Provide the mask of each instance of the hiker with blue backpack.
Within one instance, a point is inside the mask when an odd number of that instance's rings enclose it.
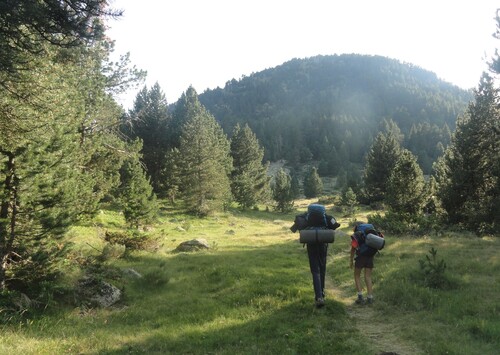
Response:
[[[312,204],[308,206],[308,212],[295,217],[294,225],[290,228],[293,232],[300,231],[300,242],[307,244],[307,251],[312,278],[315,297],[315,305],[319,308],[325,306],[325,288],[326,266],[327,253],[328,249],[328,244],[333,242],[334,238],[333,230],[337,229],[340,225],[333,216],[327,215],[325,206],[318,204]]]
[[[383,234],[375,229],[375,228],[372,224],[357,222],[354,228],[351,238],[350,264],[350,268],[354,268],[354,278],[357,291],[357,295],[356,304],[373,304],[373,286],[371,277],[374,266],[374,255],[385,246],[385,240]],[[361,272],[364,268],[364,279],[367,290],[367,297],[366,302],[363,296],[363,290],[361,282]]]

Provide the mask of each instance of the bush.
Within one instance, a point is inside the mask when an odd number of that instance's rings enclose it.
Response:
[[[124,245],[127,251],[135,250],[139,250],[156,251],[159,246],[158,240],[147,235],[136,231],[130,232],[123,232],[119,231],[115,232],[107,231],[106,230],[104,239],[111,244],[115,244]]]
[[[430,255],[426,255],[424,259],[419,259],[420,270],[420,274],[423,280],[424,286],[435,289],[447,289],[452,288],[456,286],[456,282],[450,279],[445,271],[446,271],[447,266],[444,259],[437,260],[437,250],[432,247],[429,251]]]
[[[21,320],[24,313],[29,311],[32,306],[32,301],[24,294],[20,292],[14,291],[2,291],[0,294],[0,321],[3,323],[17,322]]]
[[[394,235],[409,235],[420,236],[433,231],[435,232],[443,230],[444,225],[438,217],[434,215],[410,215],[401,213],[389,212],[383,216],[377,213],[368,218],[369,222],[377,226],[385,232],[389,232]]]
[[[397,215],[388,212],[385,216],[383,216],[377,213],[368,217],[368,222],[375,225],[384,232],[389,233],[389,232],[394,235],[402,235],[408,232],[409,228],[403,220]]]
[[[13,256],[6,269],[6,279],[7,289],[11,291],[18,291],[33,300],[38,299],[51,287],[56,287],[61,277],[66,272],[66,265],[65,261],[72,243],[57,243],[57,241],[52,241],[35,250],[30,254],[29,246],[21,246],[18,250],[22,249],[22,253]]]

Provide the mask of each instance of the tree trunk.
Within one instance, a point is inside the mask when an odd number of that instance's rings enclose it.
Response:
[[[13,153],[3,151],[2,153],[8,157],[8,161],[5,164],[5,179],[3,183],[4,193],[4,197],[0,204],[0,290],[6,290],[6,271],[9,255],[10,255],[15,235],[16,218],[17,210],[17,195],[15,171],[15,158]]]

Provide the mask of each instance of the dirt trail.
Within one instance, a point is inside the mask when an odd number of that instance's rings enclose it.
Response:
[[[397,337],[397,331],[402,325],[396,323],[392,323],[386,319],[382,320],[377,317],[376,308],[376,302],[372,305],[359,305],[355,304],[354,299],[355,295],[351,294],[347,295],[334,286],[330,280],[326,280],[326,286],[329,296],[345,305],[349,316],[354,320],[355,324],[359,331],[372,341],[373,347],[377,354],[394,355],[411,355],[424,354],[416,345]]]

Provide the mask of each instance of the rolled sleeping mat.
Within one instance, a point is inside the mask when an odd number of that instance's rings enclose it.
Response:
[[[334,230],[328,229],[307,229],[305,230],[300,230],[300,237],[299,239],[300,243],[333,243],[335,238]]]
[[[385,239],[381,237],[371,233],[370,233],[366,236],[366,240],[365,243],[369,246],[375,249],[380,250],[384,247],[385,243]]]

